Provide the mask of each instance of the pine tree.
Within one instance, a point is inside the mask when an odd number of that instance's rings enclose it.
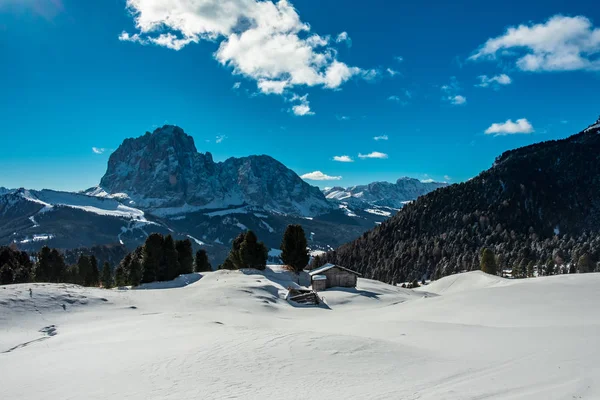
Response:
[[[124,270],[123,265],[124,264],[120,263],[115,270],[115,284],[118,288],[119,287],[127,286],[127,277]]]
[[[530,261],[527,265],[526,269],[527,277],[533,277],[534,273],[535,264],[534,261]]]
[[[163,245],[164,239],[162,235],[157,233],[153,233],[148,236],[143,247],[142,254],[142,265],[143,273],[141,282],[144,283],[153,282],[157,280],[158,272],[163,256]]]
[[[133,256],[129,265],[128,283],[133,286],[138,286],[141,281],[143,272],[142,269],[142,264],[137,256]]]
[[[226,260],[227,265],[223,264],[223,269],[239,269],[245,267],[241,258],[240,251],[241,246],[245,239],[246,235],[245,232],[239,234],[232,242],[232,247],[228,256]]]
[[[297,273],[301,272],[308,264],[310,257],[308,253],[305,233],[301,225],[288,225],[284,234],[280,247],[282,251],[281,256],[282,261],[293,269]]]
[[[113,276],[111,268],[108,262],[105,262],[102,269],[101,277],[102,285],[105,289],[110,289],[113,285]]]
[[[195,271],[198,272],[208,272],[212,271],[212,266],[211,266],[205,249],[200,249],[196,252],[195,261]]]
[[[50,253],[49,262],[50,260],[50,270],[49,281],[57,283],[64,281],[66,270],[66,264],[63,255],[56,249],[52,249]]]
[[[584,273],[593,272],[594,270],[594,265],[588,253],[584,253],[584,254],[580,256],[577,264],[577,268],[579,272],[580,273]]]
[[[167,235],[164,240],[163,245],[163,259],[161,263],[157,277],[157,281],[168,281],[173,279],[177,277],[180,269],[177,250],[176,250],[174,241],[171,235]]]
[[[91,267],[90,259],[88,256],[81,254],[78,261],[79,280],[83,283],[84,286],[89,286],[90,279],[92,266]]]
[[[480,259],[481,270],[484,272],[492,275],[496,275],[497,271],[496,262],[494,254],[489,248],[484,248],[482,252],[481,261]]]
[[[10,265],[6,264],[4,264],[0,269],[0,285],[12,284],[14,281],[14,273],[13,269]]]
[[[38,254],[38,260],[35,271],[35,278],[37,282],[50,282],[52,264],[51,266],[51,251],[49,247],[45,246],[44,245]]]
[[[192,242],[188,239],[183,240],[178,240],[174,243],[178,254],[179,274],[188,274],[194,272],[194,260]]]
[[[97,259],[94,255],[91,255],[89,259],[90,259],[90,273],[88,277],[88,282],[85,286],[98,286],[99,284],[100,276]]]
[[[553,259],[551,258],[549,258],[546,262],[545,266],[546,272],[545,270],[546,275],[550,276],[555,274],[555,263]]]
[[[268,256],[268,250],[264,243],[258,241],[258,239],[252,231],[248,231],[245,236],[244,240],[240,246],[239,257],[244,267],[242,268],[252,268],[260,270],[265,270]]]

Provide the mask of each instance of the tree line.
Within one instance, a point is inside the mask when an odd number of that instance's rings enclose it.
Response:
[[[159,233],[152,233],[147,238],[144,244],[124,256],[115,269],[106,261],[101,268],[96,257],[82,252],[75,263],[67,265],[64,254],[57,250],[45,246],[37,253],[32,256],[13,247],[0,247],[0,284],[36,282],[70,283],[93,287],[101,286],[105,288],[128,286],[137,286],[145,283],[174,280],[178,275],[196,272],[207,272],[213,269],[205,249],[200,249],[194,254],[190,239],[176,240],[170,235],[164,236]],[[244,268],[265,269],[268,256],[268,249],[252,231],[246,231],[237,236],[232,242],[230,253],[226,259],[218,268],[232,270]],[[304,231],[300,225],[289,225],[284,234],[281,246],[281,259],[291,270],[298,272],[305,268],[309,260],[307,243]]]

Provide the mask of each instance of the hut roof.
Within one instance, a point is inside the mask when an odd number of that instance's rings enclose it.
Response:
[[[361,276],[361,274],[357,272],[341,266],[329,263],[328,263],[319,268],[309,271],[309,274],[312,278],[313,276],[322,274],[324,272],[333,268],[338,268],[359,276]]]

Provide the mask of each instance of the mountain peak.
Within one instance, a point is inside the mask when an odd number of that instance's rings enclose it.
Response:
[[[225,208],[233,206],[250,205],[293,215],[312,216],[321,214],[330,210],[331,206],[317,187],[310,186],[277,160],[265,155],[229,159],[224,162],[215,163],[210,153],[198,153],[192,137],[186,134],[182,128],[172,125],[166,125],[138,138],[125,140],[109,158],[107,171],[100,183],[100,187],[110,194],[125,193],[140,207],[148,210],[170,208],[169,213],[174,212],[178,209],[192,210]]]

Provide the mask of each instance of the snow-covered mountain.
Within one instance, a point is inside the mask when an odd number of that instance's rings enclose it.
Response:
[[[251,229],[271,248],[278,248],[284,231],[288,224],[301,224],[305,228],[312,250],[329,250],[359,236],[386,217],[363,212],[361,216],[345,214],[337,205],[327,200],[321,191],[305,182],[295,173],[269,156],[252,156],[241,158],[231,158],[223,162],[214,162],[210,153],[198,153],[192,138],[176,126],[166,126],[135,139],[127,139],[110,157],[106,173],[98,186],[79,193],[62,192],[50,190],[5,190],[0,193],[0,244],[15,243],[24,250],[36,250],[45,244],[64,249],[119,243],[130,249],[137,247],[151,232],[170,233],[179,238],[190,238],[196,246],[205,247],[215,264],[223,260],[229,249],[231,240],[244,230]]]
[[[211,153],[198,153],[192,137],[188,135],[179,127],[167,125],[141,137],[125,140],[110,157],[107,171],[100,183],[100,187],[92,190],[89,194],[129,197],[130,205],[142,208],[161,216],[182,214],[194,211],[246,206],[258,207],[264,210],[304,217],[313,217],[331,212],[332,207],[319,190],[302,180],[297,174],[269,156],[252,156],[241,158],[232,158],[220,163],[214,162]]]
[[[419,197],[439,188],[449,185],[444,182],[423,182],[417,179],[406,177],[402,177],[394,183],[386,182],[375,182],[365,185],[352,186],[347,188],[339,187],[327,188],[323,192],[327,199],[332,202],[337,204],[349,214],[358,212],[362,210],[372,214],[384,216],[389,216],[394,212],[401,208],[407,203],[417,199]]]

